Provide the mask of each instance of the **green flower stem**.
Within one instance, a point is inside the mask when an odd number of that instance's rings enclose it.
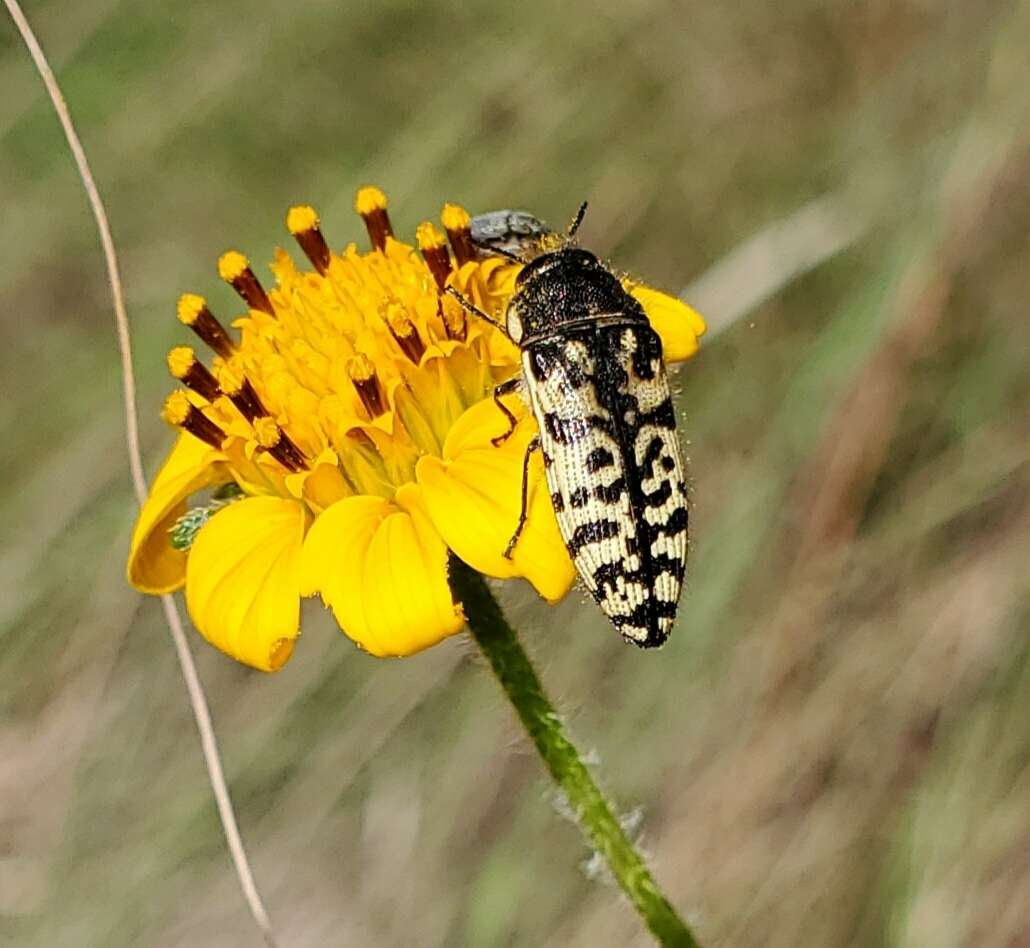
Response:
[[[625,833],[574,746],[566,735],[559,715],[545,694],[536,672],[483,578],[456,559],[452,564],[451,581],[456,597],[463,602],[469,626],[551,775],[563,792],[593,848],[603,856],[613,876],[660,945],[678,948],[699,948],[697,941],[663,894]]]

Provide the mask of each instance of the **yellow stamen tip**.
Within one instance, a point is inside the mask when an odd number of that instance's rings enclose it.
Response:
[[[416,233],[416,240],[421,251],[428,251],[440,249],[446,245],[446,237],[430,222],[426,221],[417,226]]]
[[[298,205],[290,208],[287,215],[286,222],[289,232],[294,236],[317,229],[320,223],[317,213],[310,205]]]
[[[179,300],[177,306],[177,315],[179,320],[185,325],[190,326],[194,323],[199,315],[207,306],[206,301],[203,297],[195,294],[186,293],[182,295]]]
[[[221,256],[218,261],[218,271],[221,278],[226,282],[231,283],[242,275],[249,267],[249,259],[244,255],[236,251],[228,251]]]
[[[180,426],[188,419],[192,406],[184,391],[176,390],[166,398],[161,414],[164,421],[173,426]]]
[[[346,368],[349,377],[356,382],[364,382],[374,377],[375,373],[375,367],[372,361],[362,353],[359,353],[347,361]]]
[[[215,359],[213,363],[214,374],[222,391],[229,395],[234,395],[242,389],[245,376],[241,362],[237,357],[228,360],[220,359]]]
[[[464,338],[466,330],[466,321],[464,312],[457,304],[444,306],[443,311],[443,320],[448,333],[451,338]]]
[[[393,331],[398,337],[404,338],[412,335],[414,331],[414,327],[404,307],[396,303],[392,303],[387,306],[385,315],[386,320]]]
[[[281,431],[277,423],[270,417],[265,416],[255,419],[253,423],[253,427],[256,439],[259,445],[267,449],[275,447],[280,441],[282,436]]]
[[[366,216],[377,211],[385,210],[388,202],[385,193],[375,186],[366,186],[357,191],[354,204],[356,212],[362,216]]]
[[[167,364],[170,372],[175,379],[182,379],[187,375],[196,361],[196,357],[193,349],[186,346],[174,347],[168,354],[167,359]]]
[[[471,218],[467,211],[461,206],[452,204],[445,204],[441,214],[441,220],[446,230],[451,231],[456,231],[469,230],[471,227]]]

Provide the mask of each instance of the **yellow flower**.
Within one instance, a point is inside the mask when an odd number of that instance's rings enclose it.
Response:
[[[533,454],[530,517],[511,560],[502,556],[520,511],[523,455],[536,426],[516,395],[503,400],[519,421],[514,435],[496,447],[490,440],[507,430],[507,420],[492,401],[493,387],[518,372],[519,350],[493,326],[469,316],[443,288],[451,284],[489,314],[502,315],[520,266],[502,258],[475,259],[466,211],[448,204],[442,216],[447,238],[429,222],[418,226],[416,249],[394,238],[382,191],[363,187],[354,204],[366,225],[373,249],[331,251],[310,206],[293,207],[286,224],[314,269],[302,270],[280,249],[271,264],[276,286],[266,291],[241,253],[228,252],[219,259],[219,272],[249,308],[226,330],[202,298],[188,293],[179,300],[178,317],[215,353],[210,369],[185,345],[169,352],[168,369],[183,386],[168,397],[162,416],[182,431],[135,523],[128,563],[128,580],[143,592],[162,595],[184,586],[192,622],[209,642],[248,665],[271,672],[287,662],[299,631],[300,599],[319,594],[347,635],[373,655],[403,657],[461,630],[464,616],[448,585],[448,551],[491,577],[525,577],[550,603],[562,598],[574,580],[574,569],[558,531],[538,454]],[[668,354],[679,359],[693,354],[704,325],[693,311],[670,296],[626,282],[652,319]],[[238,496],[210,503],[190,497],[228,484]],[[172,542],[188,520],[195,531],[183,542]]]

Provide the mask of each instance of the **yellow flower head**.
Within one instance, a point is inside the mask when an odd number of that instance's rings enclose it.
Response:
[[[302,270],[280,249],[271,264],[276,286],[266,291],[243,254],[230,250],[218,261],[218,271],[249,309],[227,329],[198,295],[181,296],[177,315],[214,353],[209,367],[186,345],[170,350],[169,373],[181,384],[164,403],[163,418],[182,432],[139,514],[129,553],[128,580],[141,591],[160,595],[184,586],[192,622],[211,643],[248,665],[271,672],[287,662],[299,630],[300,598],[320,594],[344,632],[372,655],[402,657],[425,648],[462,629],[464,617],[447,584],[448,550],[488,576],[526,578],[548,602],[560,599],[574,580],[574,570],[557,528],[547,489],[532,489],[527,525],[511,559],[503,555],[520,512],[523,456],[536,428],[516,395],[503,400],[518,421],[514,435],[494,446],[509,424],[491,398],[494,387],[518,371],[519,351],[498,329],[466,314],[444,288],[452,285],[484,311],[501,317],[521,266],[501,258],[477,259],[470,237],[470,215],[448,204],[441,217],[447,237],[427,221],[416,232],[418,249],[394,239],[384,194],[372,187],[359,190],[354,207],[364,220],[373,249],[331,251],[313,208],[291,207],[286,224],[314,270]],[[692,355],[704,326],[697,314],[670,296],[626,283],[648,313],[671,359]],[[534,454],[531,484],[543,484],[541,460]],[[211,500],[188,500],[207,489],[216,491]]]

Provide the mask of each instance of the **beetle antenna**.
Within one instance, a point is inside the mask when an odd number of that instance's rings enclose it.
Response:
[[[444,290],[445,294],[450,296],[456,300],[461,305],[463,309],[472,314],[496,327],[503,330],[503,328],[498,321],[479,307],[471,300],[465,296],[453,286],[448,285]]]
[[[576,214],[567,231],[567,240],[573,240],[583,220],[589,203],[585,200],[580,206]]]

